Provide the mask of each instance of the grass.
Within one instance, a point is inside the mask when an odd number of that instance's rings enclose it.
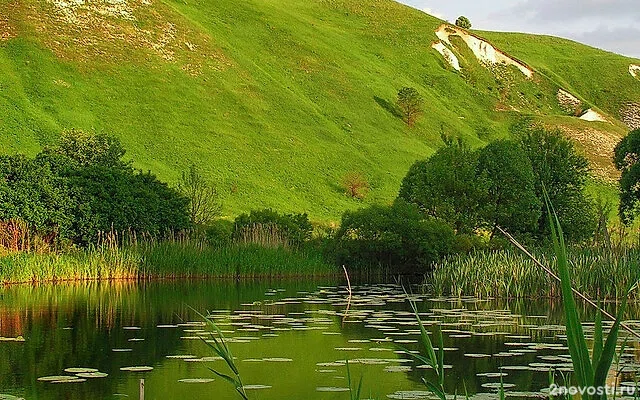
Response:
[[[13,38],[0,42],[0,147],[3,153],[33,153],[54,140],[62,129],[74,128],[109,132],[121,138],[136,166],[156,173],[173,184],[192,161],[199,165],[224,198],[225,214],[232,215],[267,206],[286,212],[307,211],[315,221],[335,221],[343,211],[361,206],[363,202],[346,196],[340,186],[341,179],[350,172],[361,171],[372,185],[364,203],[389,202],[396,196],[401,178],[415,160],[425,158],[441,145],[440,131],[462,136],[474,147],[508,134],[508,126],[522,115],[559,116],[554,90],[559,84],[602,109],[613,112],[620,101],[640,97],[640,84],[628,81],[628,59],[559,39],[492,33],[487,37],[546,74],[534,83],[516,78],[509,93],[500,93],[502,85],[465,53],[466,76],[447,70],[441,56],[429,47],[442,21],[392,1],[326,0],[313,2],[298,0],[237,2],[228,0],[190,2],[167,0],[134,9],[135,21],[93,15],[95,22],[80,28],[60,18],[52,4],[32,0],[22,0],[0,4],[0,15],[9,15]],[[410,130],[392,110],[397,91],[403,86],[415,86],[425,98],[425,116]],[[518,109],[510,112],[495,110],[500,102],[507,102],[501,109]],[[142,41],[141,29],[150,33]]]
[[[508,298],[559,297],[561,293],[560,285],[525,256],[514,250],[502,250],[498,251],[481,251],[469,254],[450,257],[436,264],[429,282],[436,295],[473,296],[483,298]],[[574,249],[569,252],[571,260],[570,270],[575,288],[596,298],[605,300],[625,298],[627,286],[637,280],[640,275],[640,249],[615,251],[592,249]],[[552,270],[556,271],[558,267],[557,258],[546,256],[542,251],[533,253],[544,265],[550,265]],[[635,292],[631,295],[635,300],[640,299],[640,294]]]
[[[61,253],[11,253],[0,257],[0,283],[6,284],[31,282],[142,279],[205,278],[234,278],[302,276],[326,276],[337,275],[342,272],[335,266],[324,261],[320,253],[313,250],[293,250],[281,248],[266,248],[252,244],[232,245],[216,248],[193,242],[158,242],[119,247],[100,246],[92,248]]]

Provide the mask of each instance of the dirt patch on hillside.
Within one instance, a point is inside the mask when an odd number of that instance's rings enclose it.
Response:
[[[167,62],[176,63],[190,75],[199,75],[206,69],[221,70],[227,68],[232,63],[206,34],[195,29],[182,17],[167,6],[159,2],[153,3],[149,0],[47,0],[33,3],[21,3],[19,7],[25,24],[35,31],[38,38],[60,58],[80,63],[110,63],[135,62],[144,63],[157,56]]]
[[[577,143],[579,148],[583,151],[590,163],[591,170],[595,176],[604,180],[613,182],[619,179],[620,174],[613,164],[613,157],[615,147],[621,139],[621,136],[617,134],[592,128],[582,128],[561,126],[560,129],[569,137]]]

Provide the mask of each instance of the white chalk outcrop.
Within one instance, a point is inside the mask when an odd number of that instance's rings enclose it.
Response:
[[[460,71],[460,66],[459,61],[456,55],[445,45],[440,41],[432,43],[432,47],[440,53],[448,64],[457,71]]]
[[[435,32],[437,37],[444,43],[451,44],[449,37],[453,35],[458,36],[463,40],[472,51],[479,61],[488,64],[500,64],[512,65],[519,69],[527,78],[532,78],[534,71],[529,67],[523,63],[507,55],[494,47],[489,43],[477,37],[458,27],[443,24]]]
[[[582,120],[593,122],[607,122],[607,119],[599,113],[593,110],[593,109],[589,109],[579,117]]]
[[[640,65],[631,64],[629,67],[629,73],[634,77],[640,77]]]

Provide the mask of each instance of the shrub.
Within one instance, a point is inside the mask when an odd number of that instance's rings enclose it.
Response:
[[[490,230],[492,238],[499,226],[506,229],[511,233],[521,233],[535,231],[541,214],[541,202],[536,195],[535,188],[535,177],[531,163],[519,143],[507,140],[499,140],[491,143],[479,150],[479,155],[477,175],[487,184],[487,195],[482,207],[482,221],[483,227]]]
[[[285,245],[292,245],[297,246],[312,238],[313,227],[308,218],[307,214],[280,214],[270,209],[263,210],[254,210],[249,214],[244,213],[238,216],[235,220],[233,235],[234,240],[246,242],[256,241],[251,239],[249,234],[253,232],[256,239],[268,239],[269,235],[274,237],[275,241],[283,241]]]
[[[521,136],[520,140],[523,148],[532,165],[535,177],[535,189],[537,197],[542,201],[544,197],[543,193],[546,188],[551,203],[554,207],[567,240],[577,242],[590,238],[594,233],[597,221],[594,202],[585,193],[586,182],[589,175],[589,167],[587,159],[578,153],[572,143],[564,137],[561,131],[555,130],[551,131],[540,128],[536,128],[525,131]],[[540,238],[549,237],[550,229],[548,213],[543,208],[535,233]]]
[[[455,24],[455,25],[464,29],[471,29],[472,25],[470,21],[467,17],[463,16],[460,16],[456,19]]]
[[[67,182],[54,171],[49,163],[41,159],[30,159],[21,155],[13,156],[0,156],[0,221],[6,221],[14,219],[24,221],[32,232],[41,235],[65,236],[70,235],[73,207],[70,191]]]
[[[361,200],[365,198],[368,193],[370,188],[369,183],[364,175],[358,172],[350,172],[343,177],[342,184],[346,194],[353,198],[356,198]]]
[[[334,250],[336,259],[339,264],[362,267],[373,266],[383,266],[398,269],[407,269],[413,272],[423,272],[443,256],[452,252],[455,244],[455,238],[453,230],[443,223],[430,218],[426,219],[415,206],[398,200],[393,206],[376,205],[355,211],[348,211],[343,215],[340,229],[336,233],[334,241]]]
[[[231,244],[234,229],[234,225],[233,221],[223,220],[216,220],[208,225],[205,229],[205,236],[208,244],[215,247],[223,247]]]

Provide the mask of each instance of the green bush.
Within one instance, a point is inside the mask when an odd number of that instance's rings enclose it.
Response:
[[[562,224],[567,239],[573,242],[580,242],[592,236],[597,220],[594,203],[586,194],[585,187],[588,174],[588,162],[560,132],[541,129],[526,129],[518,132],[518,140],[497,140],[478,150],[473,150],[462,143],[445,138],[446,145],[436,151],[430,158],[416,162],[409,170],[402,183],[399,193],[399,198],[418,207],[424,214],[445,222],[459,234],[471,234],[487,229],[493,237],[498,227],[502,227],[522,239],[544,241],[549,237],[549,226],[547,213],[541,208],[544,191],[546,190]]]
[[[72,227],[72,204],[69,186],[65,180],[54,173],[50,164],[39,160],[29,159],[21,155],[13,156],[0,156],[0,221],[19,219],[25,221],[33,232],[42,235],[55,235],[66,236],[70,235]]]
[[[232,238],[234,229],[234,224],[232,221],[222,220],[218,220],[211,223],[205,229],[205,236],[208,244],[215,247],[223,247],[228,245],[232,242]]]
[[[334,255],[338,264],[359,267],[382,266],[422,273],[443,256],[452,252],[455,244],[454,231],[444,223],[431,218],[426,219],[415,206],[398,200],[393,206],[376,205],[355,211],[348,211],[343,215],[340,229],[336,233],[334,240]]]
[[[586,195],[585,191],[587,179],[589,175],[589,164],[586,158],[578,153],[571,141],[565,137],[560,130],[546,130],[542,127],[523,132],[520,137],[521,144],[532,165],[535,178],[535,189],[537,197],[542,201],[545,189],[555,209],[566,239],[573,242],[580,242],[592,237],[596,227],[597,219],[594,201]],[[540,239],[548,238],[550,234],[549,217],[547,211],[543,209],[534,234]]]

